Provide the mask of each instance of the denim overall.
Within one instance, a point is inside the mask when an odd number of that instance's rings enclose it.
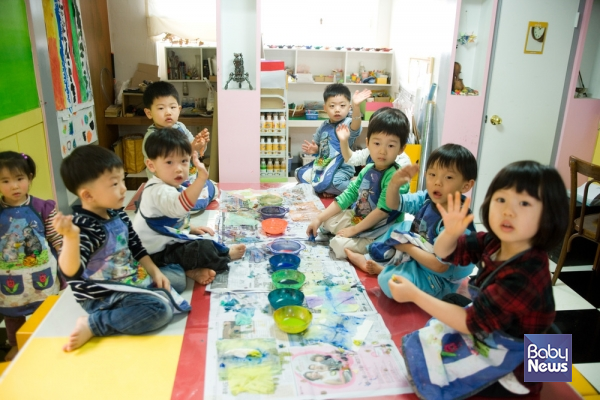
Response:
[[[470,334],[463,334],[433,318],[424,327],[403,337],[402,344],[402,351],[406,364],[410,382],[418,397],[429,399],[461,399],[474,395],[514,371],[524,360],[524,340],[498,331],[493,332],[481,340]],[[485,287],[490,284],[498,272],[506,265],[520,257],[526,252],[522,252],[504,262],[482,282],[480,287],[469,285],[469,292],[473,301]],[[482,265],[478,265],[480,272]],[[527,389],[520,385],[522,390]]]
[[[45,229],[42,216],[34,209],[33,204],[36,199],[32,198],[29,204],[15,207],[0,208],[0,247],[2,251],[2,257],[0,261],[0,314],[12,317],[26,316],[32,314],[46,298],[59,292],[59,285],[57,274],[57,261],[45,236]]]

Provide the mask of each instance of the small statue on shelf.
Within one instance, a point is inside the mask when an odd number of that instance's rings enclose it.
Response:
[[[234,81],[239,83],[239,89],[242,85],[242,82],[247,81],[250,90],[254,90],[248,78],[250,74],[244,71],[243,58],[242,53],[234,53],[234,72],[230,73],[228,81],[226,83],[224,88],[227,89],[229,82]]]

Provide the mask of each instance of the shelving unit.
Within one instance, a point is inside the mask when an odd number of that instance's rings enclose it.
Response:
[[[286,94],[283,90],[283,95],[271,94],[261,94],[261,113],[272,113],[283,114],[286,122],[285,127],[273,128],[265,128],[261,122],[260,133],[261,139],[276,139],[278,143],[284,142],[284,147],[282,150],[279,145],[277,150],[272,149],[268,151],[262,148],[261,142],[260,155],[261,163],[264,158],[266,161],[271,160],[274,165],[277,158],[280,162],[280,167],[277,172],[269,172],[264,175],[261,169],[260,182],[287,182],[288,172],[288,140],[287,107]],[[281,107],[274,107],[275,103],[281,105]]]

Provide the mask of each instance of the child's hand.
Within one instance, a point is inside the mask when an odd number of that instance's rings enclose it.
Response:
[[[350,132],[347,125],[343,124],[339,124],[336,130],[336,133],[340,142],[346,142],[348,141],[350,136]]]
[[[195,150],[192,156],[192,162],[195,167],[196,167],[197,171],[197,179],[204,179],[204,180],[208,179],[208,172],[206,169],[205,165],[200,161],[198,157],[198,154]]]
[[[357,89],[354,93],[353,98],[352,96],[352,101],[354,105],[358,106],[364,101],[370,97],[371,97],[371,90],[365,89],[360,92]]]
[[[396,171],[393,175],[390,181],[390,184],[399,187],[405,184],[410,182],[413,176],[419,172],[419,164],[412,164],[407,166],[406,166],[401,169]]]
[[[195,227],[190,229],[190,233],[192,234],[199,235],[203,235],[207,232],[210,236],[214,236],[215,233],[214,230],[209,227],[199,226],[200,227]]]
[[[57,233],[61,235],[65,238],[73,238],[78,237],[80,232],[80,228],[72,222],[73,216],[71,215],[65,215],[58,211],[53,221],[53,226]]]
[[[444,232],[449,235],[459,238],[463,234],[473,220],[474,218],[474,214],[467,215],[468,213],[471,199],[467,197],[461,208],[461,193],[457,191],[452,199],[452,194],[448,194],[447,211],[439,204],[437,204],[437,208],[442,217],[444,225]]]
[[[318,234],[318,228],[320,227],[321,223],[319,219],[318,218],[314,218],[310,223],[307,228],[306,233],[310,238],[311,234],[315,238]]]
[[[415,297],[420,290],[410,281],[403,277],[397,275],[393,275],[391,279],[387,282],[391,293],[394,300],[401,303],[414,301]]]
[[[313,140],[312,143],[311,143],[305,140],[303,144],[302,145],[302,151],[306,154],[314,154],[318,153],[318,146]]]
[[[337,236],[349,238],[355,236],[356,234],[354,227],[348,227],[342,229],[337,232]]]
[[[169,291],[171,287],[170,282],[166,276],[157,268],[155,273],[151,276],[153,280],[153,281],[157,288],[163,288]]]
[[[206,149],[207,144],[210,140],[208,129],[205,128],[195,136],[192,145],[193,150],[197,151],[198,152],[200,156],[204,156]]]

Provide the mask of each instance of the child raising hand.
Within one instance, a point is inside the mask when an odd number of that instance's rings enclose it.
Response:
[[[388,282],[394,300],[401,302],[412,301],[434,317],[426,327],[403,337],[403,352],[415,391],[423,398],[446,398],[463,398],[475,394],[498,397],[539,393],[542,383],[524,382],[523,360],[524,356],[523,334],[546,334],[554,320],[555,312],[547,252],[561,242],[565,233],[568,217],[568,202],[564,183],[556,170],[533,161],[521,161],[510,164],[500,171],[491,183],[481,208],[482,221],[488,232],[462,234],[473,218],[467,214],[469,199],[461,207],[459,194],[448,195],[448,208],[438,207],[445,226],[434,245],[434,253],[446,262],[458,265],[478,263],[478,273],[469,288],[471,299],[463,298],[453,304],[439,300],[422,292],[406,279],[394,275]],[[456,369],[463,361],[469,365],[469,371]],[[420,341],[418,337],[431,337],[431,341]],[[439,380],[443,375],[446,383]]]

